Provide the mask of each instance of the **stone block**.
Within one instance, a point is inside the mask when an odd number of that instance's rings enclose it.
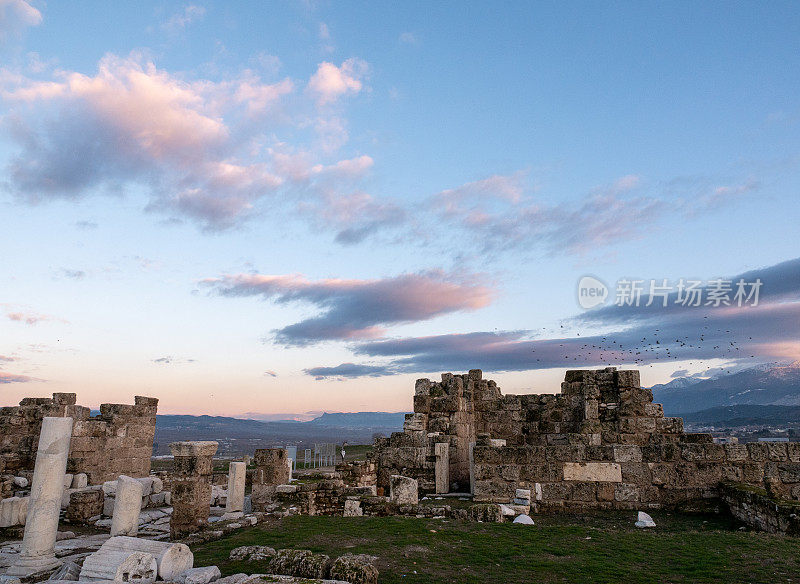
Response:
[[[390,478],[390,501],[397,504],[418,504],[418,482],[412,478],[399,475],[392,475]]]
[[[639,489],[637,485],[629,484],[619,484],[615,486],[614,497],[614,501],[625,502],[639,502],[640,497]]]
[[[622,463],[625,462],[642,462],[642,452],[640,446],[630,445],[619,445],[614,447],[614,461]]]
[[[563,475],[565,481],[584,481],[607,482],[622,482],[622,472],[620,464],[616,463],[596,462],[587,462],[583,463],[565,462],[563,466]]]

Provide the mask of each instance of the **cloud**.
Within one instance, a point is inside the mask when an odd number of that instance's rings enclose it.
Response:
[[[438,316],[455,312],[476,310],[490,304],[494,295],[493,289],[478,282],[483,279],[478,275],[458,276],[438,270],[432,270],[375,280],[355,280],[333,279],[310,281],[299,275],[279,275],[239,274],[204,280],[204,284],[211,287],[222,296],[234,297],[257,296],[282,304],[299,302],[313,305],[320,309],[321,314],[274,331],[276,342],[289,346],[302,346],[328,340],[351,340],[377,337],[383,334],[386,326],[429,320]]]
[[[166,22],[162,23],[161,28],[165,31],[171,33],[179,32],[184,30],[192,23],[199,20],[204,16],[206,11],[204,7],[195,5],[189,5],[184,7],[182,11],[174,14]]]
[[[715,210],[759,188],[759,182],[753,179],[731,186],[713,186],[705,180],[697,179],[668,183],[659,194],[641,194],[648,189],[652,191],[663,187],[648,187],[639,175],[631,174],[621,176],[605,186],[594,189],[583,197],[571,201],[549,204],[532,198],[526,182],[527,173],[522,171],[509,175],[496,175],[439,192],[431,198],[430,203],[443,219],[468,232],[484,253],[539,245],[551,254],[565,253],[583,255],[619,242],[637,239],[653,229],[666,216],[694,215]]]
[[[404,32],[400,34],[398,39],[401,44],[403,44],[415,46],[419,44],[419,41],[416,35],[412,32]]]
[[[752,282],[760,278],[764,282],[762,295],[757,306],[722,306],[718,307],[652,306],[647,310],[633,306],[610,306],[578,315],[567,321],[570,327],[582,330],[599,328],[608,332],[547,338],[532,330],[463,333],[401,338],[383,338],[355,343],[351,347],[354,354],[372,359],[384,359],[383,367],[388,371],[411,373],[469,369],[476,367],[494,371],[522,371],[552,368],[624,365],[641,367],[649,364],[718,359],[730,364],[725,369],[760,362],[800,358],[800,258],[771,266],[746,272],[729,279]],[[720,373],[722,369],[710,369],[700,374],[706,376]]]
[[[148,208],[195,220],[208,230],[231,228],[254,213],[259,199],[287,191],[292,177],[281,175],[274,157],[288,148],[284,142],[276,149],[258,134],[276,123],[293,123],[278,112],[283,99],[294,91],[294,82],[288,79],[266,84],[249,69],[233,79],[216,82],[205,80],[190,81],[156,67],[136,53],[125,59],[109,54],[101,60],[96,76],[59,70],[51,81],[34,80],[6,71],[0,77],[0,93],[13,108],[4,127],[21,149],[8,165],[9,187],[21,198],[33,203],[52,198],[78,199],[94,192],[119,192],[132,182],[143,186],[151,195]],[[365,171],[373,161],[367,155],[323,165],[308,152],[309,166],[327,178],[327,186],[335,188],[334,180]],[[337,116],[317,115],[315,123],[325,140],[324,153],[331,154],[347,140],[343,120]],[[357,66],[353,63],[342,65],[342,74],[351,88]]]
[[[7,373],[0,371],[0,384],[21,383],[43,381],[43,380],[27,376]]]
[[[357,192],[348,195],[332,195],[324,196],[320,202],[303,205],[304,210],[312,215],[322,224],[333,228],[337,231],[335,242],[345,245],[351,245],[360,243],[380,230],[389,227],[395,227],[404,223],[407,217],[405,209],[392,201],[376,199],[367,193]]]
[[[42,16],[41,12],[27,1],[23,0],[0,0],[0,42],[4,42],[13,36],[15,36],[27,27],[38,26],[42,20]]]
[[[275,378],[278,376],[276,372],[271,370],[267,370],[264,374],[265,376],[269,376]]]
[[[343,159],[335,154],[348,141],[347,122],[340,114],[317,110],[317,102],[331,103],[344,94],[360,92],[367,64],[352,58],[333,71],[323,62],[310,83],[308,94],[289,102],[287,97],[295,92],[295,82],[288,78],[267,84],[250,68],[222,81],[195,79],[161,69],[139,53],[124,57],[108,54],[100,62],[94,75],[58,70],[48,79],[33,79],[13,71],[0,69],[0,94],[11,108],[1,126],[19,149],[7,162],[7,186],[20,200],[33,204],[54,199],[76,200],[98,193],[123,193],[134,184],[150,196],[145,209],[196,222],[207,232],[233,228],[259,212],[259,203],[268,197],[272,202],[270,212],[294,212],[312,220],[314,228],[333,229],[339,243],[356,243],[386,227],[400,225],[404,214],[397,204],[363,192],[355,186],[375,164],[367,153]],[[282,128],[300,141],[294,145],[276,136]],[[97,227],[91,220],[76,223],[81,229]]]
[[[333,377],[334,378],[378,377],[392,375],[396,373],[389,368],[382,366],[377,366],[349,363],[344,363],[333,367],[317,367],[304,369],[304,373],[313,377],[317,380],[321,380]]]
[[[518,172],[511,175],[497,175],[440,192],[431,199],[443,218],[468,231],[485,252],[540,244],[552,253],[583,254],[620,241],[637,237],[642,233],[645,226],[655,221],[663,212],[663,202],[653,198],[622,196],[640,184],[640,177],[633,175],[623,176],[604,189],[599,189],[577,202],[552,205],[537,202],[526,196],[526,173]]]
[[[9,311],[5,314],[9,320],[17,322],[22,322],[29,325],[34,325],[40,322],[58,320],[53,317],[47,315],[26,311]]]
[[[62,276],[71,279],[77,280],[81,280],[85,279],[86,275],[86,271],[82,270],[62,269],[61,272]]]
[[[152,360],[153,363],[160,364],[168,365],[175,364],[182,364],[191,363],[195,362],[195,359],[188,359],[178,358],[171,356],[166,356],[158,358]]]
[[[368,64],[361,59],[352,58],[346,60],[338,67],[332,63],[326,62],[319,64],[317,71],[309,80],[308,89],[316,97],[318,105],[324,105],[335,102],[341,97],[347,94],[358,94],[362,89],[363,85],[362,80],[368,70]]]
[[[87,220],[80,220],[76,221],[74,225],[78,228],[84,230],[90,230],[98,228],[99,225],[96,222]]]

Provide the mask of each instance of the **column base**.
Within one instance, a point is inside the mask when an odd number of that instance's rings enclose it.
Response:
[[[55,558],[55,556],[45,556],[41,557],[21,557],[11,566],[7,570],[6,575],[15,577],[26,578],[38,573],[46,573],[55,569],[61,566],[63,562]]]

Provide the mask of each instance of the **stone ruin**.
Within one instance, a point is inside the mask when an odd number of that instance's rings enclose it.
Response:
[[[0,547],[0,579],[3,584],[19,584],[23,582],[124,582],[138,584],[154,584],[159,581],[181,584],[235,584],[273,581],[300,584],[315,582],[377,584],[377,571],[372,564],[374,557],[347,554],[335,560],[306,550],[275,550],[261,547],[254,558],[251,548],[238,548],[235,553],[247,552],[242,560],[259,560],[262,569],[264,559],[270,558],[268,569],[276,574],[242,574],[222,579],[218,566],[193,567],[194,557],[187,545],[175,540],[188,536],[195,541],[216,537],[258,522],[259,516],[244,513],[246,463],[237,461],[230,462],[227,492],[216,498],[212,484],[213,460],[218,444],[210,441],[170,443],[175,461],[168,480],[171,491],[171,505],[168,515],[170,541],[164,541],[166,533],[151,533],[145,538],[139,531],[143,504],[154,491],[162,492],[163,481],[155,476],[133,478],[123,475],[102,485],[73,490],[69,495],[70,504],[62,518],[69,455],[73,448],[74,420],[69,416],[41,418],[33,474],[21,541],[2,543]],[[114,495],[110,534],[78,536],[58,531],[61,519],[70,522],[104,508],[104,494]],[[271,470],[270,476],[291,479],[284,452],[264,459],[281,467]],[[209,531],[211,504],[226,498],[225,514],[219,517],[213,531]],[[76,508],[91,509],[82,514]],[[100,527],[100,521],[93,520],[94,527]],[[64,547],[64,539],[74,542]]]
[[[48,400],[23,400],[19,407],[3,409],[2,469],[30,475],[30,494],[0,500],[0,527],[25,524],[23,541],[0,545],[0,568],[9,567],[0,581],[19,584],[15,577],[36,581],[58,569],[52,579],[86,581],[109,580],[151,584],[158,580],[190,584],[259,582],[258,575],[221,578],[215,565],[196,569],[186,542],[211,540],[272,517],[291,515],[450,517],[463,520],[531,522],[530,511],[604,509],[694,508],[726,505],[735,517],[761,530],[800,535],[797,507],[800,500],[800,443],[715,444],[709,434],[684,433],[682,419],[665,417],[649,390],[640,386],[638,372],[611,369],[568,371],[560,395],[502,395],[496,384],[474,369],[465,375],[443,374],[441,382],[417,380],[413,414],[407,414],[404,431],[376,441],[374,454],[366,460],[343,463],[306,481],[294,480],[286,449],[257,449],[251,471],[245,462],[231,461],[223,488],[214,480],[213,459],[217,442],[179,442],[169,445],[174,457],[173,471],[148,474],[157,399],[137,397],[134,406],[103,404],[100,416],[90,417],[71,394],[56,394]],[[345,555],[335,560],[306,550],[275,550],[259,545],[233,550],[231,558],[258,562],[277,574],[376,583],[375,558]],[[83,536],[66,556],[58,521],[108,528],[110,535]],[[23,445],[37,444],[32,474]],[[26,488],[28,478],[11,475],[13,488]],[[448,505],[448,497],[473,500],[465,505]],[[246,482],[252,483],[252,495],[245,496]]]
[[[71,474],[85,474],[89,484],[98,484],[115,479],[121,474],[145,478],[150,472],[158,398],[136,396],[133,404],[101,404],[99,415],[92,416],[89,408],[76,404],[76,393],[54,393],[52,398],[25,398],[16,406],[0,408],[0,475],[29,475],[33,470],[37,445],[43,418],[48,417],[71,417],[74,421],[67,470]],[[4,498],[14,488],[5,483],[1,494]]]
[[[422,378],[416,382],[413,414],[407,414],[403,431],[376,441],[377,485],[388,492],[393,474],[417,479],[421,493],[444,493],[458,491],[472,494],[476,502],[510,503],[519,491],[530,492],[534,508],[606,508],[629,509],[668,507],[696,507],[720,501],[720,484],[741,483],[767,489],[771,496],[796,501],[800,500],[800,443],[715,444],[710,434],[684,433],[682,418],[664,417],[661,405],[652,403],[652,391],[640,386],[639,371],[608,369],[567,371],[559,394],[502,395],[495,381],[483,379],[480,369],[464,375],[442,374],[441,383]]]

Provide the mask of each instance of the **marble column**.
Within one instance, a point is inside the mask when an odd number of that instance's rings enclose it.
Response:
[[[241,514],[243,510],[245,493],[246,467],[245,462],[231,462],[229,467],[226,512],[223,518],[229,518],[237,514]]]
[[[174,458],[171,486],[171,501],[173,508],[170,524],[171,538],[175,539],[198,531],[207,525],[210,511],[211,493],[211,478],[213,466],[212,458],[218,447],[218,443],[213,441],[186,441],[169,444]]]
[[[137,535],[143,495],[144,491],[142,481],[122,475],[117,478],[116,494],[110,532],[111,536],[130,536],[134,537]]]
[[[31,494],[20,557],[8,570],[7,574],[11,576],[26,576],[58,567],[62,563],[55,558],[54,546],[56,541],[69,451],[73,425],[73,419],[69,417],[44,417],[40,433],[31,490]]]

